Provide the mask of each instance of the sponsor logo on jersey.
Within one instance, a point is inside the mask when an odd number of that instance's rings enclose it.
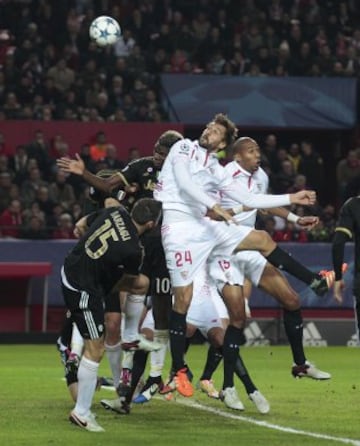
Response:
[[[270,345],[270,340],[266,338],[265,337],[262,332],[258,323],[254,321],[253,321],[245,328],[244,332],[246,339],[246,345],[249,346],[263,346]]]
[[[315,324],[316,323],[311,322],[305,325],[303,332],[303,345],[306,346],[326,346],[328,345],[326,340],[322,338],[322,337],[318,329]]]

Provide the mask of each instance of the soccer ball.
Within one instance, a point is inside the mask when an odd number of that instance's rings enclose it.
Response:
[[[119,39],[121,34],[121,30],[119,25],[117,21],[111,17],[107,16],[100,16],[93,20],[90,26],[89,31],[90,38],[95,41],[97,45],[102,47],[112,45]]]

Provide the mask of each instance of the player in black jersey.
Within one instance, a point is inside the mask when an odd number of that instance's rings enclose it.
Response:
[[[72,423],[91,431],[103,431],[96,421],[90,410],[93,396],[96,386],[97,372],[104,350],[104,300],[106,295],[113,286],[117,285],[119,289],[128,290],[136,288],[143,257],[143,248],[140,241],[140,235],[153,228],[158,224],[161,214],[161,204],[150,198],[144,198],[135,204],[130,215],[122,206],[106,208],[94,217],[89,216],[87,222],[89,229],[70,252],[65,259],[61,273],[62,287],[65,302],[84,340],[84,352],[78,369],[78,394],[76,404],[69,418]]]
[[[334,293],[335,299],[341,304],[343,300],[343,292],[345,285],[342,275],[342,267],[344,256],[344,247],[347,241],[353,240],[355,243],[355,263],[354,268],[353,295],[355,299],[355,313],[358,337],[360,332],[360,196],[356,196],[347,200],[340,209],[339,219],[336,227],[332,245],[332,257],[335,274]]]
[[[141,158],[130,163],[122,170],[107,178],[100,178],[86,170],[82,159],[77,154],[76,159],[61,158],[56,162],[60,168],[68,172],[82,176],[91,186],[109,196],[120,187],[124,189],[128,195],[126,201],[127,205],[131,206],[133,202],[142,197],[152,197],[159,172],[171,146],[183,137],[180,133],[171,130],[163,133],[155,143],[153,156]],[[154,367],[158,366],[165,354],[168,337],[168,317],[171,307],[171,290],[169,277],[161,241],[160,226],[154,231],[149,231],[142,239],[145,251],[145,257],[141,273],[150,280],[147,287],[147,294],[152,296],[153,309],[155,324],[155,335],[154,340],[162,344],[162,349],[157,353],[152,354]],[[159,367],[157,372],[151,373],[152,377],[146,385],[161,384],[161,371]]]

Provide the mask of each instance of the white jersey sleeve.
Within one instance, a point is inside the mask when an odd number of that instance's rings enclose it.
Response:
[[[233,180],[228,186],[224,187],[221,191],[222,196],[226,196],[237,204],[242,204],[246,206],[251,208],[264,209],[283,206],[287,206],[291,204],[290,196],[289,194],[279,195],[257,194],[250,192],[241,184]]]
[[[225,166],[225,170],[230,177],[236,182],[239,183],[250,192],[256,194],[266,194],[268,190],[269,184],[268,174],[261,168],[252,174],[241,167],[236,161],[232,161]],[[257,208],[252,210],[242,212],[234,216],[236,222],[247,226],[254,227],[256,222]],[[239,204],[226,195],[225,195],[221,197],[221,205],[226,209],[233,208]]]
[[[199,152],[199,147],[197,143],[184,138],[173,145],[160,173],[154,196],[158,200],[163,202],[163,209],[180,211],[192,214],[194,213],[204,215],[207,208],[211,208],[216,204],[216,200],[208,193],[207,189],[202,182],[202,176],[198,174],[201,169],[197,168],[202,164],[199,158],[203,158],[203,154]],[[205,172],[204,177],[207,177]]]

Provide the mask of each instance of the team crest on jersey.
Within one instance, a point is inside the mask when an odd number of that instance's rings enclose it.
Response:
[[[182,154],[187,154],[189,153],[189,149],[190,149],[189,145],[185,143],[182,143],[179,148],[179,152]]]
[[[147,170],[147,172],[151,173],[153,170],[153,168],[152,167],[148,167]]]
[[[260,191],[262,190],[262,184],[260,183],[256,183],[257,190]]]
[[[186,280],[188,276],[188,271],[181,271],[180,274],[184,280]]]

